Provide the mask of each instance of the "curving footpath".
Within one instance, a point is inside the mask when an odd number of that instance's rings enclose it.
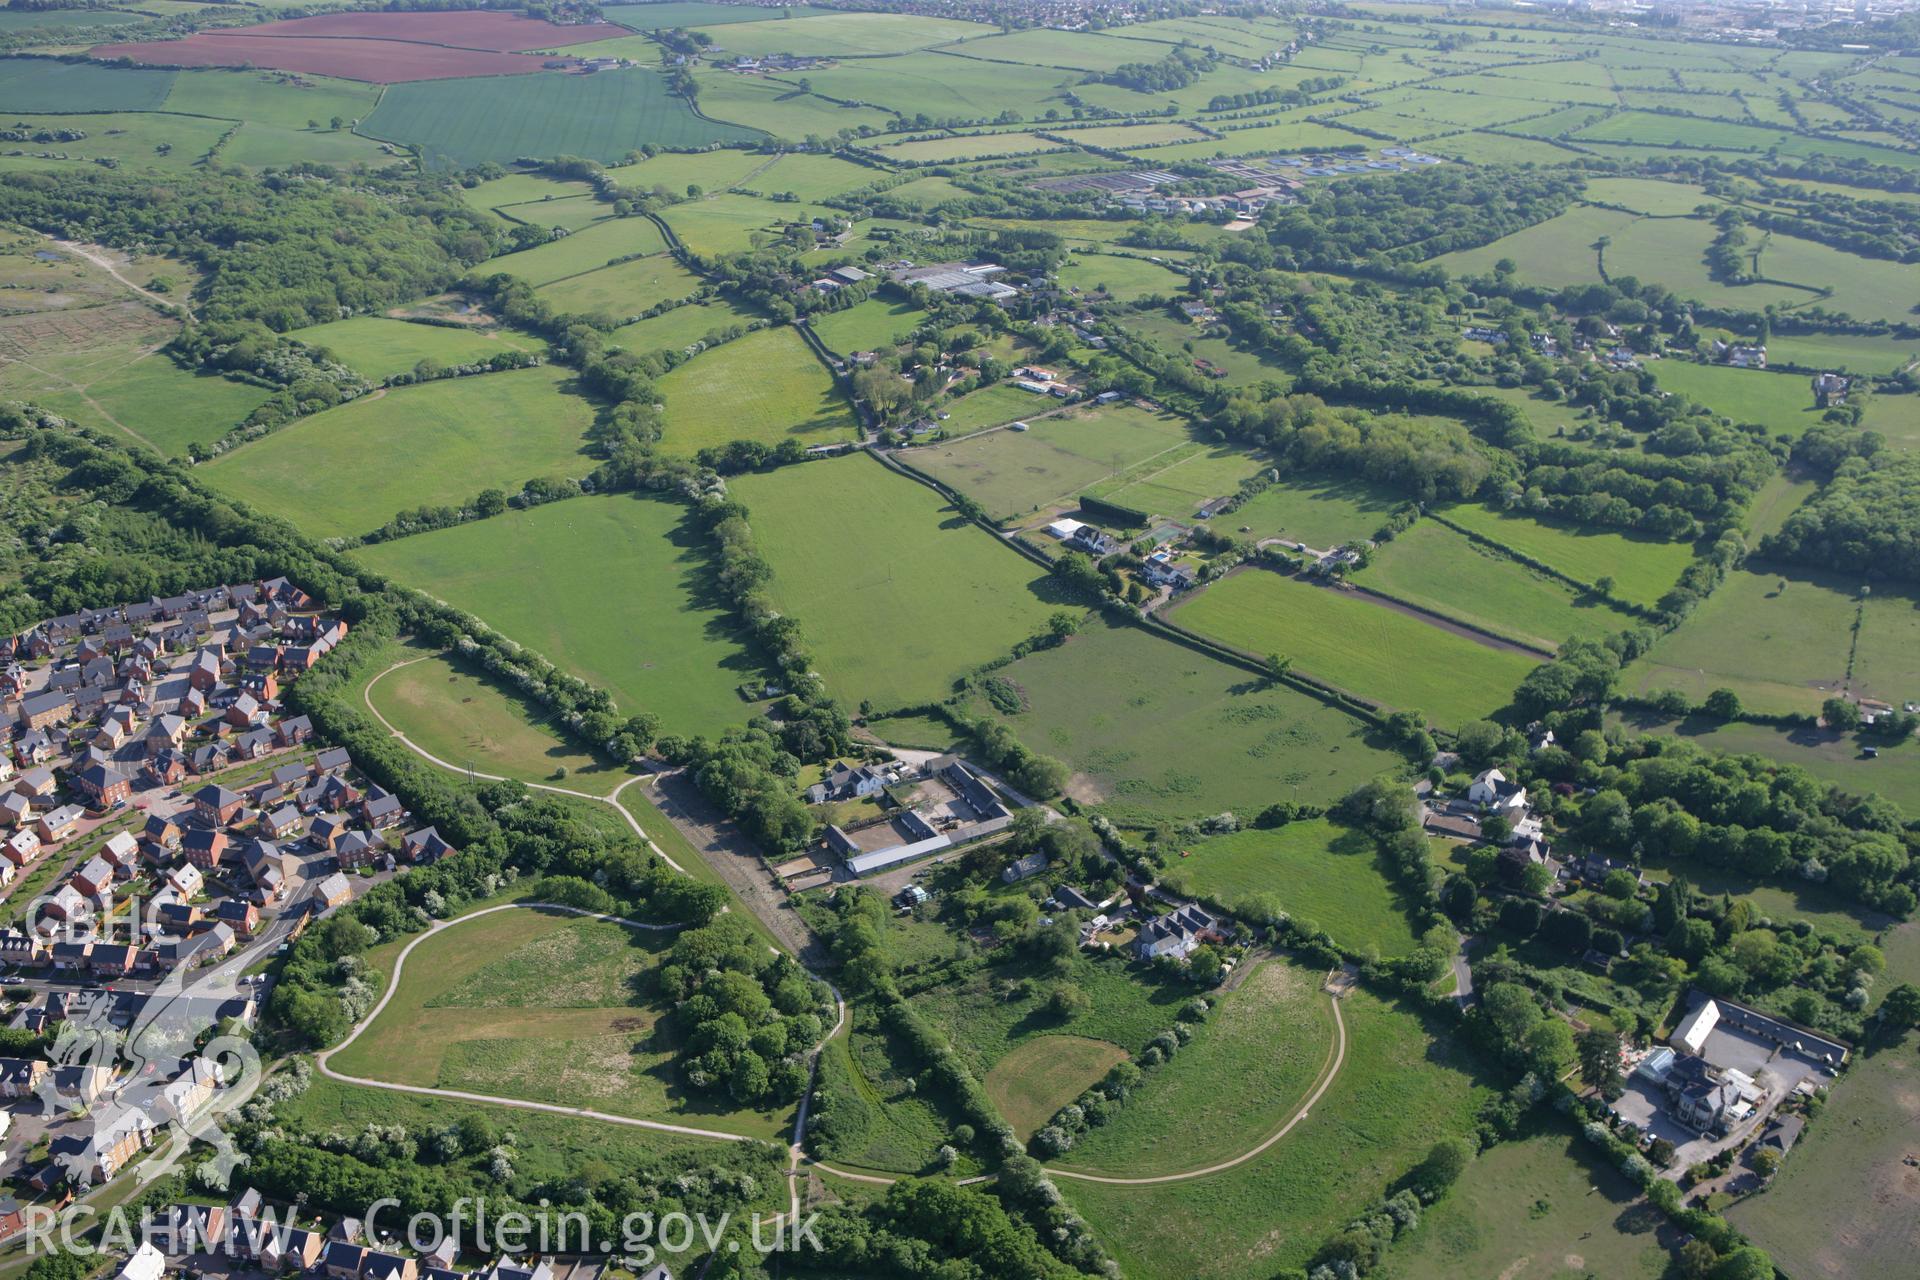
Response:
[[[394,994],[406,957],[414,947],[448,925],[493,912],[521,908],[553,909],[617,922],[641,929],[668,930],[679,926],[646,923],[557,904],[511,902],[436,924],[408,943],[397,958],[394,973],[377,1004],[341,1044],[315,1055],[320,1073],[338,1081],[404,1093],[441,1097],[594,1120],[650,1130],[727,1141],[753,1141],[747,1136],[616,1115],[591,1110],[424,1086],[404,1085],[345,1075],[327,1065],[331,1055],[348,1046],[378,1017]],[[1146,1186],[1191,1180],[1230,1170],[1264,1154],[1307,1118],[1343,1069],[1348,1041],[1337,996],[1329,996],[1337,1035],[1320,1079],[1299,1110],[1262,1142],[1237,1156],[1205,1167],[1150,1177],[1119,1177],[1046,1166],[1048,1176],[1119,1186]],[[836,1007],[836,1021],[809,1053],[810,1083],[798,1106],[789,1153],[790,1215],[799,1219],[799,1172],[802,1166],[854,1182],[887,1187],[902,1178],[843,1170],[808,1157],[802,1147],[808,1110],[817,1079],[820,1055],[846,1025],[846,1007],[840,992],[828,982]],[[604,796],[538,783],[521,783],[529,788],[610,804],[645,845],[678,873],[689,874],[656,844],[617,797],[628,786],[643,779],[637,774]],[[425,657],[397,662],[369,681],[362,695],[367,709],[392,736],[428,762],[445,770],[493,781],[519,781],[454,765],[424,750],[388,721],[371,700],[372,688],[386,675]],[[988,1174],[960,1180],[961,1186],[988,1181]]]

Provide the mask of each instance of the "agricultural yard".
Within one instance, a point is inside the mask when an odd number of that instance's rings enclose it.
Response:
[[[1604,577],[1613,578],[1615,596],[1637,605],[1652,606],[1671,589],[1693,556],[1688,544],[1600,530],[1575,529],[1511,512],[1497,512],[1475,503],[1447,507],[1442,513],[1450,521],[1530,557],[1578,581],[1593,583]]]
[[[1176,415],[1149,411],[1130,405],[1114,405],[1091,409],[1074,409],[1032,422],[1027,432],[1004,430],[956,441],[940,442],[906,452],[902,460],[976,500],[997,518],[1010,518],[1057,505],[1072,505],[1077,493],[1148,459],[1179,448],[1190,439],[1187,424]],[[994,401],[999,420],[1050,407],[1017,389]],[[963,429],[950,421],[942,425],[952,433]]]
[[[1821,701],[1839,692],[1846,680],[1858,606],[1855,582],[1794,571],[1779,573],[1757,565],[1735,572],[1674,631],[1663,637],[1623,674],[1623,688],[1643,693],[1675,688],[1697,703],[1715,688],[1732,688],[1747,709],[1759,712],[1817,714]]]
[[[739,440],[750,440],[771,446],[793,439],[809,445],[849,440],[856,426],[851,409],[827,372],[797,334],[787,327],[761,330],[711,349],[670,371],[658,384],[667,407],[663,446],[682,455]]]
[[[479,673],[469,664],[448,655],[394,645],[392,655],[393,669],[376,672],[365,699],[397,730],[423,750],[450,764],[531,782],[548,782],[564,769],[567,788],[604,794],[620,784],[627,775],[601,765],[596,759],[565,740],[562,731],[549,725],[551,713]]]
[[[583,475],[593,468],[584,450],[595,407],[571,390],[574,375],[567,369],[547,367],[451,379],[366,395],[357,400],[305,418],[220,456],[204,466],[208,484],[285,518],[315,537],[358,536],[377,528],[405,509],[466,502],[488,486],[517,491],[529,480],[545,476]],[[378,468],[364,465],[377,456]]]
[[[490,161],[504,164],[520,156],[571,154],[612,163],[647,143],[676,147],[756,141],[758,132],[694,115],[683,99],[669,93],[664,78],[650,69],[628,68],[582,76],[539,71],[537,58],[531,75],[489,75],[470,70],[457,73],[465,78],[392,85],[382,97],[379,106],[360,126],[370,136],[415,147],[431,168],[461,168]]]
[[[335,359],[376,382],[400,373],[410,373],[423,361],[447,367],[483,361],[502,351],[545,353],[547,344],[537,337],[502,329],[457,328],[413,323],[373,316],[362,316],[296,331],[292,336],[311,347],[321,347],[331,353]]]
[[[1168,866],[1164,879],[1173,890],[1257,915],[1271,905],[1305,926],[1309,921],[1343,947],[1393,956],[1409,952],[1417,942],[1408,923],[1407,905],[1380,865],[1373,840],[1362,832],[1313,818],[1272,829],[1252,828],[1199,841],[1181,851],[1182,856]]]
[[[1124,824],[1145,825],[1162,818],[1194,817],[1228,810],[1253,812],[1281,793],[1305,803],[1329,804],[1359,784],[1398,765],[1397,758],[1372,743],[1365,724],[1323,702],[1130,626],[1091,620],[1065,645],[1029,654],[995,674],[1012,683],[1024,701],[1020,713],[999,716],[1030,749],[1061,759],[1074,770],[1067,794]],[[991,712],[984,700],[969,706],[977,715]]]
[[[1302,1266],[1343,1223],[1378,1199],[1382,1190],[1422,1159],[1437,1138],[1470,1130],[1482,1089],[1452,1042],[1430,1038],[1416,1018],[1361,992],[1341,1002],[1348,1040],[1344,1068],[1309,1116],[1273,1149],[1242,1166],[1209,1177],[1151,1186],[1109,1186],[1061,1177],[1059,1188],[1131,1274],[1192,1276],[1204,1280],[1265,1280],[1278,1268]],[[1247,1088],[1245,1077],[1234,1078],[1235,1089]]]
[[[1212,1009],[1173,1063],[1148,1072],[1113,1121],[1077,1139],[1073,1148],[1054,1162],[1056,1168],[1141,1177],[1181,1172],[1237,1156],[1292,1117],[1332,1060],[1335,1034],[1328,998],[1320,989],[1322,975],[1281,959],[1258,960],[1252,974],[1233,991],[1211,997]]]
[[[1173,610],[1173,621],[1251,655],[1278,654],[1293,661],[1301,671],[1361,697],[1398,710],[1420,710],[1444,728],[1484,717],[1507,703],[1515,687],[1540,658],[1469,638],[1357,595],[1260,569],[1247,569],[1222,579]],[[1422,661],[1408,662],[1411,654],[1421,654]]]
[[[467,611],[567,670],[611,692],[623,714],[646,712],[659,716],[663,733],[715,735],[752,713],[735,688],[762,674],[710,584],[707,550],[678,503],[652,497],[592,496],[546,505],[369,547],[356,554],[367,566]]]
[[[778,1115],[726,1109],[685,1095],[674,1080],[673,1038],[657,1007],[634,996],[648,990],[671,935],[604,921],[529,909],[504,911],[461,920],[415,946],[389,1004],[355,1041],[332,1057],[333,1069],[362,1078],[575,1105],[650,1119],[665,1119],[771,1139],[781,1123]]]
[[[849,706],[869,701],[882,709],[943,699],[957,677],[978,664],[1006,654],[1017,642],[1043,630],[1050,613],[1067,605],[1041,571],[950,510],[933,491],[864,457],[848,457],[737,477],[730,489],[747,508],[759,544],[775,573],[769,591],[777,606],[799,618],[828,687]]]
[[[1551,651],[1569,637],[1594,638],[1636,626],[1636,618],[1593,596],[1580,593],[1561,582],[1432,521],[1421,521],[1377,550],[1371,565],[1351,577],[1357,585],[1506,638]]]

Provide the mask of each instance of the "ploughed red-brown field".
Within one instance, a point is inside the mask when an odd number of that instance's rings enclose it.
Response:
[[[611,24],[557,25],[515,13],[493,11],[339,13],[194,34],[182,40],[100,45],[91,50],[92,57],[125,58],[152,65],[192,67],[258,67],[380,83],[540,71],[550,59],[517,51],[556,48],[630,34]]]

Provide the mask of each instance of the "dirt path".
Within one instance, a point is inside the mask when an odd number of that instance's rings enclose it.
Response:
[[[170,308],[177,307],[191,316],[191,309],[183,302],[151,291],[134,283],[121,273],[117,265],[102,251],[92,246],[49,236],[52,243],[106,271],[114,280],[138,296],[157,305]]]

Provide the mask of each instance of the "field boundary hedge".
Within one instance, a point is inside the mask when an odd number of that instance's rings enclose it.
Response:
[[[1453,521],[1439,512],[1428,510],[1425,516],[1446,528],[1462,535],[1475,544],[1496,552],[1527,567],[1543,573],[1579,591],[1605,600],[1614,607],[1644,621],[1659,623],[1665,621],[1661,615],[1638,604],[1621,599],[1612,593],[1600,589],[1596,584],[1584,581],[1496,539]]]
[[[1357,593],[1373,597],[1399,608],[1409,610],[1444,623],[1451,627],[1458,627],[1507,645],[1519,647],[1547,659],[1557,657],[1557,650],[1549,649],[1431,607],[1407,600],[1390,592],[1357,583],[1348,578],[1346,585]]]

